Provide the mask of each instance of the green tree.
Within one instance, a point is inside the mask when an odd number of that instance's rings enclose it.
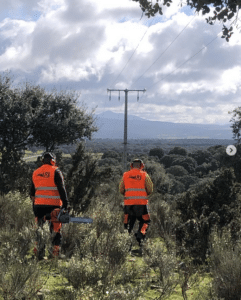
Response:
[[[214,7],[213,14],[211,17],[206,18],[206,20],[211,26],[218,20],[224,23],[228,20],[234,21],[232,23],[238,23],[238,13],[241,7],[241,3],[240,0],[227,0],[229,1],[223,0],[188,0],[186,1],[180,1],[180,4],[184,3],[185,4],[196,10],[196,12],[200,12],[204,15],[208,14],[212,10],[209,8]],[[149,17],[153,17],[157,14],[163,14],[163,5],[171,6],[172,0],[165,0],[161,1],[157,0],[154,1],[150,0],[131,0],[135,2],[139,2],[140,6],[144,14]],[[233,25],[228,28],[223,24],[223,30],[222,28],[223,33],[222,38],[225,38],[228,42],[233,32]]]
[[[176,165],[184,167],[189,173],[193,173],[195,169],[196,165],[196,161],[193,158],[189,157],[180,156],[178,157],[172,162],[172,166],[175,166]]]
[[[86,151],[84,144],[80,143],[77,148],[76,152],[72,156],[72,167],[69,171],[67,175],[67,189],[69,196],[69,201],[71,206],[77,213],[86,211],[91,203],[91,201],[94,196],[96,191],[96,187],[100,185],[100,182],[103,182],[106,178],[111,176],[111,168],[107,168],[102,171],[99,171],[98,166],[98,160],[88,153]]]
[[[149,156],[157,156],[160,160],[164,155],[164,150],[160,148],[152,148],[154,149],[150,149],[149,154]]]
[[[115,151],[111,150],[104,152],[102,156],[102,159],[108,158],[112,158],[117,160],[121,160],[121,155]]]
[[[154,193],[157,192],[164,195],[165,194],[169,192],[171,186],[169,177],[167,175],[163,166],[159,163],[153,160],[148,160],[146,159],[142,160],[145,162],[145,169],[151,178],[152,181],[154,186]]]
[[[81,107],[77,107],[78,96],[73,93],[59,92],[60,93],[53,92],[49,94],[44,93],[39,101],[38,106],[31,125],[31,131],[32,135],[31,144],[45,147],[46,151],[53,151],[58,146],[62,144],[72,144],[85,137],[86,138],[90,139],[93,132],[98,130],[94,125],[93,113],[88,114],[85,108]]]
[[[22,184],[26,185],[26,178],[29,177],[27,165],[22,160],[26,149],[29,145],[45,147],[46,151],[53,151],[57,146],[65,144],[72,144],[84,138],[90,139],[93,132],[97,130],[94,124],[93,113],[87,113],[85,107],[77,107],[77,95],[73,93],[61,92],[60,93],[54,92],[48,93],[43,89],[38,86],[32,86],[27,83],[25,87],[12,89],[10,76],[0,76],[0,192],[5,193],[12,189],[21,188]]]
[[[180,178],[177,179],[185,185],[185,190],[188,190],[190,186],[198,183],[198,178],[195,176],[185,175]]]
[[[206,150],[198,150],[192,153],[189,153],[188,156],[194,158],[197,163],[197,165],[202,165],[204,163],[208,163],[212,160],[212,156],[211,152],[210,152]]]
[[[231,126],[233,134],[233,138],[237,141],[238,145],[240,142],[240,138],[241,120],[241,107],[239,107],[235,109],[232,111],[228,113],[233,115],[230,121],[232,124]]]
[[[161,158],[160,163],[164,165],[165,167],[166,168],[170,168],[168,167],[172,166],[173,161],[181,156],[177,155],[174,155],[172,154],[170,155],[165,155],[165,156]]]
[[[2,193],[6,193],[11,189],[15,188],[20,185],[17,179],[24,173],[23,171],[26,166],[22,160],[23,155],[30,138],[30,126],[32,118],[31,107],[29,99],[24,97],[19,90],[15,90],[11,88],[11,80],[9,76],[0,77],[0,190]]]
[[[175,176],[185,176],[189,174],[188,172],[183,166],[175,165],[176,166],[172,166],[166,169],[166,173],[171,174]]]
[[[179,146],[177,146],[175,147],[169,151],[169,155],[178,155],[187,156],[187,151],[186,149]]]

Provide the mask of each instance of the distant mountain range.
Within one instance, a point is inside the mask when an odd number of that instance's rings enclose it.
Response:
[[[128,134],[127,132],[128,139],[232,139],[233,136],[230,124],[225,125],[201,124],[178,123],[155,121],[148,120],[132,115],[128,115]],[[118,113],[114,113],[110,111],[106,111],[106,112],[96,115],[97,118],[96,123],[99,129],[93,136],[95,138],[100,138],[119,139],[124,137],[124,114]]]

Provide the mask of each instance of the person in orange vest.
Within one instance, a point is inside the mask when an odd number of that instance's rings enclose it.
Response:
[[[61,232],[62,223],[58,222],[57,217],[58,216],[54,216],[54,209],[59,208],[67,209],[68,203],[67,194],[64,181],[63,175],[59,168],[56,165],[56,158],[54,154],[49,152],[45,152],[42,157],[42,166],[37,169],[33,172],[32,179],[32,183],[30,193],[30,197],[33,203],[33,210],[35,217],[35,221],[38,227],[42,228],[47,219],[50,223],[50,232],[53,236],[52,243],[53,248],[52,252],[52,256],[55,257],[59,255],[60,248],[61,242]],[[45,250],[45,245],[41,249],[41,247],[36,240],[36,246],[34,249],[34,253],[39,259],[43,259]],[[39,240],[39,235],[37,229],[37,240]],[[50,220],[56,220],[53,222]]]
[[[129,233],[131,233],[135,224],[137,218],[139,222],[139,228],[135,236],[140,246],[143,240],[145,239],[146,233],[150,223],[150,216],[148,212],[148,197],[153,191],[153,184],[151,179],[148,174],[144,170],[144,164],[141,159],[136,159],[130,164],[131,169],[124,173],[123,177],[119,184],[119,189],[120,193],[124,195],[124,228],[128,230]]]

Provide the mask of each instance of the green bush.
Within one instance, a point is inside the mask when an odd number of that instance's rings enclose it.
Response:
[[[43,281],[41,278],[41,271],[36,260],[31,259],[35,236],[35,229],[32,227],[23,227],[19,230],[15,229],[11,229],[7,228],[1,228],[0,233],[0,238],[1,242],[0,247],[0,295],[5,299],[35,299],[37,292],[42,286]]]
[[[165,247],[165,244],[159,241],[153,242],[152,240],[148,240],[144,245],[143,250],[143,258],[145,262],[149,268],[154,270],[156,275],[152,281],[159,287],[159,295],[157,299],[162,299],[166,298],[171,295],[175,288],[179,282],[178,277],[175,271],[177,267],[177,261],[176,257],[175,248],[169,249],[168,251]]]
[[[75,255],[71,259],[68,263],[67,266],[61,269],[62,273],[73,287],[78,295],[87,296],[87,299],[135,299],[139,299],[140,294],[142,294],[146,287],[143,282],[139,281],[137,285],[135,281],[142,277],[142,273],[143,269],[136,265],[125,262],[119,265],[118,268],[113,269],[109,264],[108,257],[103,256],[95,257],[88,256],[82,259]]]
[[[37,299],[36,295],[42,286],[43,281],[41,279],[40,275],[41,273],[35,260],[24,262],[20,260],[16,257],[14,257],[7,261],[0,260],[0,296],[4,299]]]
[[[155,161],[151,160],[147,160],[145,163],[145,168],[151,179],[153,183],[154,189],[154,193],[157,192],[161,194],[165,194],[169,192],[171,186],[169,177],[168,176],[165,171],[164,166],[159,163]]]
[[[180,219],[180,223],[177,228],[177,241],[183,247],[181,251],[183,255],[190,254],[196,261],[203,262],[206,260],[206,256],[208,249],[208,237],[211,230],[214,225],[218,226],[219,229],[229,225],[234,219],[236,219],[239,212],[238,208],[239,206],[239,196],[240,189],[239,185],[236,185],[233,169],[223,169],[214,174],[213,178],[207,178],[184,193],[177,197],[177,208],[179,212]]]
[[[213,288],[219,299],[225,299],[239,300],[241,297],[241,251],[240,240],[234,247],[232,240],[231,235],[229,230],[225,229],[222,234],[216,230],[212,232],[211,239],[211,246],[212,250],[210,258],[211,260],[211,271],[213,278]]]
[[[150,223],[151,232],[154,232],[151,237],[162,237],[165,241],[167,246],[169,246],[173,247],[173,245],[171,245],[173,238],[174,233],[175,235],[175,228],[177,220],[176,212],[175,208],[175,204],[174,202],[169,204],[164,201],[160,201],[162,202],[156,202],[152,204],[153,203],[150,204],[151,218],[151,225]],[[149,233],[148,236],[150,236]]]
[[[30,198],[26,198],[26,196],[16,192],[17,193],[9,193],[7,194],[8,195],[0,196],[0,212],[1,210],[0,219],[0,228],[6,228],[20,230],[27,225],[27,226],[31,226],[33,224],[34,220],[34,214],[32,210],[32,206]]]

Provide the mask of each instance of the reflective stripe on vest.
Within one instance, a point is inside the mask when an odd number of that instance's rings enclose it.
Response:
[[[148,204],[147,191],[146,193],[145,184],[146,173],[138,169],[133,169],[129,171],[124,173],[123,178],[125,188],[124,201],[124,205],[144,205]]]
[[[130,197],[125,197],[125,199],[147,199],[147,197],[145,196],[128,196]]]
[[[51,196],[47,195],[49,196],[43,195],[36,195],[35,198],[44,198],[48,199],[46,198],[51,199],[58,199],[61,197],[57,196]]]
[[[39,187],[37,188],[35,189],[37,190],[58,190],[57,187]]]
[[[134,188],[130,188],[125,190],[126,191],[139,191],[146,192],[146,190],[144,189]]]

